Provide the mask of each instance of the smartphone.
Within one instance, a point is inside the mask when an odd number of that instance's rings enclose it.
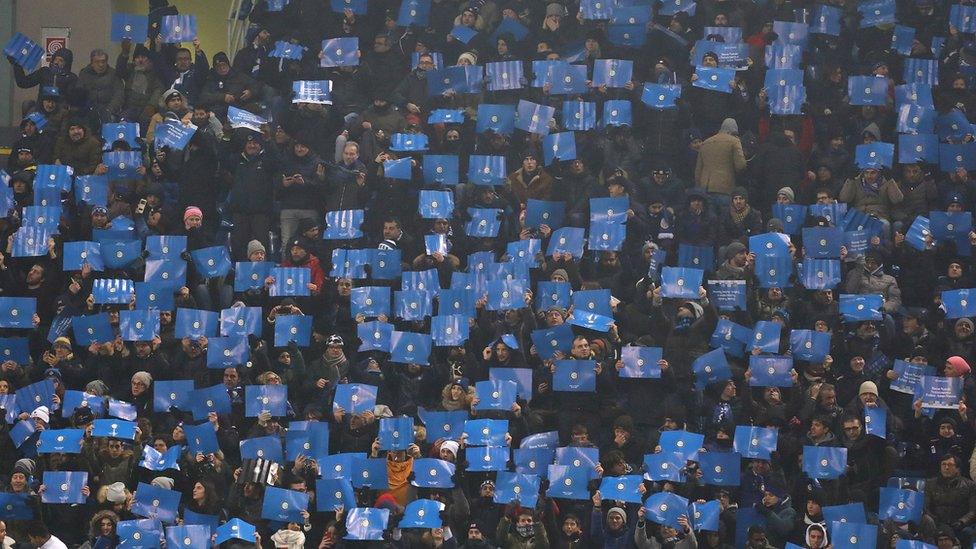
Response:
[[[139,215],[143,214],[144,211],[147,204],[147,200],[144,198],[139,201],[139,202],[136,208],[135,213]]]

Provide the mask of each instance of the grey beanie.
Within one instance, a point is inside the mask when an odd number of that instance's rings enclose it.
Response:
[[[247,246],[247,256],[249,257],[254,253],[258,251],[265,252],[266,254],[266,249],[264,245],[259,241],[255,239],[250,241]]]
[[[97,396],[105,396],[110,392],[107,386],[102,380],[95,380],[88,383],[85,387],[85,392]]]
[[[613,507],[608,511],[607,516],[615,513],[619,514],[626,524],[627,518],[627,513],[623,508],[619,507]]]
[[[28,477],[32,477],[36,469],[35,462],[31,459],[27,458],[23,458],[16,461],[13,469],[13,473],[21,473]]]
[[[726,118],[722,123],[720,129],[720,133],[724,133],[734,135],[738,135],[739,129],[736,120],[733,118]]]
[[[726,260],[730,259],[739,253],[746,251],[747,249],[745,245],[738,241],[733,241],[725,247],[724,259]]]

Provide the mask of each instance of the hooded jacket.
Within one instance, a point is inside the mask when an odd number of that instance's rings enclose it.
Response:
[[[15,81],[18,87],[27,88],[38,87],[38,103],[44,87],[54,87],[58,89],[62,97],[78,83],[78,77],[71,71],[73,60],[73,52],[69,49],[64,48],[54,53],[53,58],[64,58],[64,70],[58,71],[51,66],[42,67],[27,75],[22,67],[12,63]]]

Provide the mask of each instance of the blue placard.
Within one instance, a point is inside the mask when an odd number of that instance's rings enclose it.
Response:
[[[727,311],[746,310],[746,280],[708,280],[708,292],[710,299],[715,305],[716,308],[722,311]]]
[[[413,26],[426,27],[428,23],[431,8],[431,4],[430,0],[406,0],[400,4],[397,21],[397,25],[405,27]]]
[[[790,348],[792,356],[797,359],[813,362],[822,362],[830,352],[831,340],[829,333],[819,332],[812,330],[792,330],[790,334]]]
[[[88,347],[93,344],[105,343],[113,340],[115,336],[110,321],[108,313],[99,313],[101,314],[72,317],[72,327],[75,340],[77,344]]]
[[[178,379],[173,381],[157,380],[153,392],[153,412],[167,412],[172,408],[176,408],[187,412],[190,408],[190,392],[193,391],[193,380],[182,380]]]
[[[697,299],[699,296],[699,289],[702,285],[703,272],[701,269],[685,268],[663,267],[661,276],[662,296],[668,298]]]
[[[231,367],[244,365],[250,359],[250,348],[247,336],[229,336],[227,337],[212,337],[208,339],[208,344],[206,352],[207,358],[206,363],[208,368],[213,369],[223,369]]]
[[[285,417],[288,408],[287,395],[287,386],[283,385],[249,385],[245,387],[245,417],[257,417],[262,413],[268,412],[274,417]]]
[[[169,43],[192,42],[197,36],[197,20],[195,15],[164,15],[160,23],[160,37],[164,43]]]
[[[894,23],[896,20],[896,6],[894,0],[872,0],[864,2],[860,2],[857,6],[858,13],[862,16],[860,23],[860,28],[865,28]]]
[[[818,4],[813,8],[809,30],[811,34],[823,34],[833,36],[839,36],[841,28],[842,10],[836,7]]]
[[[792,358],[788,357],[774,356],[754,356],[750,356],[749,367],[752,375],[748,380],[750,386],[757,387],[791,387],[794,385],[791,376],[793,365]]]
[[[691,366],[696,377],[696,385],[702,388],[706,385],[719,381],[730,379],[731,375],[731,371],[723,349],[716,349],[698,357]]]
[[[333,402],[333,411],[341,408],[345,413],[354,415],[361,414],[367,411],[372,411],[376,404],[377,387],[370,385],[352,383],[354,384],[338,384]]]
[[[140,178],[138,170],[142,165],[142,159],[141,154],[137,151],[115,151],[102,154],[102,163],[108,167],[108,171],[107,176],[109,181],[114,181]]]
[[[505,438],[509,430],[509,420],[479,419],[477,420],[466,420],[462,431],[466,437],[466,442],[469,445],[486,446],[505,446],[506,442]]]
[[[496,484],[493,502],[501,504],[505,504],[516,501],[521,505],[527,507],[533,507],[538,499],[540,484],[540,476],[536,474],[527,474],[518,472],[498,471],[496,479]]]
[[[589,491],[586,486],[589,479],[587,471],[582,468],[576,467],[569,465],[548,465],[548,478],[550,482],[546,495],[556,498],[580,500],[589,500]]]
[[[737,425],[735,429],[733,444],[733,449],[745,458],[770,460],[770,455],[776,448],[778,437],[778,431],[774,428],[766,428],[750,426]]]
[[[137,123],[122,122],[118,123],[107,123],[102,125],[101,130],[102,140],[105,142],[104,149],[109,150],[116,141],[123,141],[133,148],[139,148],[140,127]]]
[[[84,504],[87,498],[83,495],[82,490],[88,483],[88,472],[45,471],[42,478],[46,489],[42,495],[41,502],[48,504]]]
[[[857,522],[849,521],[847,522],[832,522],[830,526],[830,536],[832,540],[832,545],[834,549],[872,549],[877,547],[878,539],[878,527],[872,524],[868,524],[864,522]]]
[[[851,76],[848,80],[848,91],[850,105],[855,106],[869,105],[876,106],[884,106],[887,101],[887,79],[873,76]]]
[[[218,334],[219,320],[219,316],[217,312],[193,309],[179,308],[176,315],[175,337],[182,338],[198,339],[202,337],[213,337]]]
[[[268,53],[268,57],[272,57],[276,59],[290,59],[294,61],[300,61],[305,52],[306,48],[298,44],[294,44],[282,40],[278,40]],[[333,0],[333,4],[340,2],[351,2],[354,0]],[[365,4],[364,0],[356,0],[357,5],[360,1]]]
[[[934,366],[913,363],[898,359],[895,359],[893,366],[893,370],[898,376],[890,382],[890,390],[906,394],[914,395],[917,387],[923,376],[935,376],[936,371]]]
[[[119,329],[121,337],[123,341],[151,341],[160,335],[160,312],[157,308],[156,310],[124,310],[119,312]]]
[[[36,298],[30,297],[0,297],[0,328],[16,328],[33,329],[33,322],[32,318],[36,312]]]
[[[388,509],[366,508],[361,508],[357,507],[349,510],[346,520],[346,528],[347,534],[343,539],[365,541],[383,541],[383,531],[386,529],[389,518],[390,511]]]
[[[738,486],[740,483],[741,467],[741,455],[735,452],[729,453],[707,452],[699,455],[699,466],[702,473],[702,480],[703,484],[718,486]]]
[[[645,514],[646,520],[659,524],[666,525],[673,528],[681,528],[677,518],[688,514],[688,500],[685,498],[670,492],[658,492],[649,496],[644,503]]]
[[[837,479],[847,471],[847,448],[826,446],[803,446],[802,469],[804,473],[812,479],[818,480],[829,479]]]
[[[622,88],[633,79],[633,61],[629,60],[609,59],[599,59],[594,62],[593,68],[592,85],[595,87],[605,86],[608,88]]]
[[[523,88],[524,79],[522,62],[518,60],[513,61],[505,61],[489,63],[485,64],[485,73],[488,91],[515,90]]]
[[[17,31],[4,47],[3,51],[4,55],[13,59],[16,64],[23,68],[26,72],[30,72],[34,70],[40,62],[44,54],[44,48]]]
[[[938,141],[938,136],[930,133],[916,135],[902,134],[898,134],[898,162],[905,164],[914,163],[920,161],[935,164],[940,162],[940,145]]]
[[[881,295],[864,295],[840,294],[839,299],[839,311],[846,322],[871,321],[882,319],[882,311],[884,299]]]
[[[918,491],[888,487],[881,487],[880,492],[878,514],[881,520],[892,520],[898,523],[914,522],[917,526],[921,521],[924,505],[924,494]]]
[[[878,142],[873,143],[857,145],[855,152],[855,164],[862,169],[870,168],[879,169],[883,167],[891,168],[894,156],[894,144]]]
[[[963,383],[963,378],[957,377],[950,378],[937,376],[926,375],[921,377],[915,389],[915,400],[921,400],[923,408],[944,409],[958,409],[961,398]]]
[[[269,275],[274,263],[266,262],[237,262],[235,265],[235,275],[234,290],[238,292],[260,289],[264,287],[265,280]]]
[[[663,353],[663,349],[658,347],[646,347],[624,346],[621,351],[621,359],[623,366],[619,371],[619,376],[623,378],[636,378],[657,379],[661,377],[661,370],[658,362],[662,359]]]
[[[658,110],[672,109],[677,107],[676,100],[681,97],[681,86],[674,84],[665,84],[645,83],[642,91],[641,100],[644,104],[653,109]]]
[[[59,453],[74,454],[80,454],[84,443],[85,433],[84,429],[47,429],[40,432],[37,447],[37,454]],[[45,476],[49,473],[45,471]]]
[[[732,93],[731,84],[734,80],[735,72],[733,69],[719,68],[713,68],[700,66],[696,68],[695,74],[698,76],[693,82],[693,86],[722,93]]]
[[[164,523],[176,523],[179,505],[182,495],[181,491],[169,490],[140,482],[135,491],[131,511],[135,515],[159,520]]]
[[[414,478],[411,482],[412,485],[424,488],[450,488],[454,487],[454,482],[452,478],[455,472],[455,464],[444,460],[431,458],[420,458],[415,460],[413,468]]]
[[[207,421],[198,425],[183,424],[183,428],[186,433],[187,450],[191,455],[199,453],[205,454],[214,453],[220,451],[214,426]],[[227,414],[230,407],[228,402],[227,407]],[[226,388],[223,389],[226,394]],[[195,394],[200,391],[194,391]]]
[[[359,65],[359,42],[358,37],[347,37],[343,38],[333,38],[323,40],[321,44],[321,60],[320,65],[323,67],[334,67],[355,66]]]
[[[595,361],[583,360],[557,360],[555,366],[555,371],[553,375],[553,390],[567,392],[596,392],[596,374],[595,369],[596,365]]]
[[[429,411],[422,408],[418,408],[418,416],[424,423],[428,432],[433,436],[441,437],[453,440],[459,440],[464,431],[465,424],[469,416],[467,410],[443,411]]]
[[[136,15],[129,13],[112,13],[112,42],[120,42],[124,40],[130,40],[136,43],[141,43],[145,40],[149,33],[149,17],[145,15]]]
[[[108,190],[109,182],[106,176],[91,175],[75,177],[74,188],[76,202],[83,203],[93,206],[99,206],[106,207],[108,203]]]

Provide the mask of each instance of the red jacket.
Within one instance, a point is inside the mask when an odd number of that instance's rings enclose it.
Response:
[[[324,286],[326,276],[318,258],[314,255],[308,253],[308,259],[303,263],[297,264],[292,261],[290,257],[281,263],[281,267],[300,267],[309,268],[311,272],[310,277],[311,283],[316,286],[316,290],[312,292],[312,295],[318,295],[322,290]]]

